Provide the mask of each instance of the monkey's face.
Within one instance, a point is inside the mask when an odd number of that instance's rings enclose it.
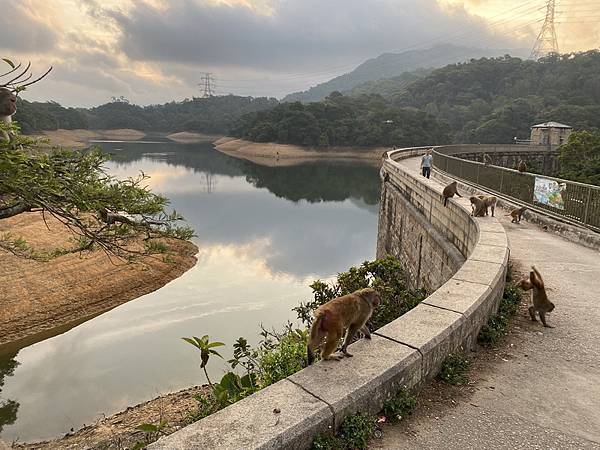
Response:
[[[16,104],[17,98],[13,92],[8,89],[4,88],[0,88],[0,116],[11,116],[16,113],[17,108]]]
[[[374,308],[378,307],[381,301],[380,295],[376,290],[372,289],[371,289],[367,294]]]

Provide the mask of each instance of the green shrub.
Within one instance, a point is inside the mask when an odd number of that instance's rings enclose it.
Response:
[[[304,368],[306,359],[307,333],[299,330],[294,330],[283,335],[276,345],[268,346],[263,345],[259,358],[259,362],[261,371],[261,386],[265,387],[287,377]]]
[[[231,372],[226,372],[219,383],[214,384],[213,389],[213,395],[220,409],[236,402],[259,390],[256,378],[256,374],[252,373],[242,376],[230,371]]]
[[[504,291],[499,307],[498,312],[490,317],[487,323],[481,329],[478,336],[478,342],[484,345],[491,346],[497,344],[502,337],[506,334],[511,317],[515,315],[518,309],[522,296],[522,291],[513,282],[507,282]]]
[[[466,384],[468,381],[467,372],[470,364],[468,359],[460,352],[456,352],[448,355],[443,362],[440,371],[437,375],[437,378],[450,384],[455,385],[459,385]]]
[[[314,450],[366,450],[369,439],[373,433],[374,427],[374,419],[368,414],[358,412],[345,418],[341,425],[337,435],[323,434],[317,436],[314,440],[311,449]]]
[[[197,410],[188,412],[188,416],[187,418],[189,423],[192,423],[202,419],[212,414],[220,409],[214,398],[211,394],[206,394],[202,393],[194,396],[194,399],[198,402],[198,406]]]
[[[396,393],[396,395],[386,401],[383,406],[383,412],[389,421],[395,423],[399,422],[408,416],[416,406],[416,397],[409,392],[403,389],[402,389]]]
[[[163,242],[155,240],[149,240],[145,242],[145,246],[147,253],[154,254],[161,253],[165,253],[169,250],[169,246]]]
[[[340,437],[334,435],[328,434],[321,434],[316,437],[311,447],[311,450],[345,450],[345,445],[343,441]]]
[[[369,415],[365,413],[357,413],[347,417],[341,424],[340,431],[341,436],[346,448],[353,449],[366,449],[368,441],[373,431],[374,427],[373,418]]]

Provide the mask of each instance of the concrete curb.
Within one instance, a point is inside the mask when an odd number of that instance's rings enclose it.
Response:
[[[399,240],[412,244],[415,233],[420,233],[419,248],[419,267],[423,255],[436,263],[423,269],[437,272],[430,283],[441,286],[421,304],[400,318],[378,330],[371,341],[363,340],[354,343],[349,350],[356,356],[339,361],[321,361],[257,393],[148,446],[152,449],[227,449],[244,450],[307,449],[317,434],[337,428],[345,417],[357,411],[376,413],[381,410],[384,401],[402,388],[414,388],[435,376],[448,353],[472,343],[488,317],[497,307],[503,291],[508,260],[508,243],[503,228],[492,218],[471,218],[468,200],[452,201],[448,208],[440,209],[442,187],[433,183],[427,183],[407,172],[396,160],[423,153],[422,148],[390,152],[384,162],[383,170],[394,174],[384,185],[384,190],[392,188],[401,193],[387,199],[379,215],[392,216],[385,208],[395,205],[394,198],[400,195],[414,207],[411,213],[423,215],[398,233],[380,230],[379,239],[385,239],[396,248]],[[423,217],[431,222],[431,226],[423,227]],[[460,267],[456,267],[458,259],[467,261]],[[440,242],[440,235],[446,239],[445,243]],[[401,216],[402,209],[393,210]],[[433,267],[441,260],[440,267]]]

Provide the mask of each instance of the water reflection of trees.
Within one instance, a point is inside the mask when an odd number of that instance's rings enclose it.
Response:
[[[296,166],[284,167],[266,167],[248,163],[245,168],[246,180],[259,188],[266,188],[276,196],[293,201],[306,200],[310,202],[331,201],[343,201],[349,198],[362,199],[366,204],[373,205],[379,203],[380,189],[377,168],[364,164],[351,164],[324,162],[316,162]]]
[[[16,421],[18,408],[19,408],[19,403],[13,400],[4,400],[1,396],[3,385],[4,387],[5,378],[13,375],[15,370],[19,364],[15,359],[17,352],[0,355],[0,434],[4,426],[12,424]]]
[[[215,150],[211,144],[152,144],[118,143],[120,150],[111,150],[111,144],[104,144],[105,150],[113,153],[113,161],[118,165],[128,164],[143,158],[148,158],[175,166],[184,166],[201,175],[209,193],[214,189],[214,175],[235,176],[245,176],[246,180],[258,188],[265,188],[277,196],[293,201],[306,200],[310,202],[329,201],[341,201],[351,198],[362,199],[367,205],[375,205],[379,200],[380,187],[377,167],[366,164],[324,161],[285,167],[267,167],[231,157]]]

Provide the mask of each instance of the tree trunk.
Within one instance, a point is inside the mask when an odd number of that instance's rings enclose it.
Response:
[[[21,203],[17,203],[7,207],[0,207],[0,220],[5,219],[28,211],[32,208],[25,204]]]

